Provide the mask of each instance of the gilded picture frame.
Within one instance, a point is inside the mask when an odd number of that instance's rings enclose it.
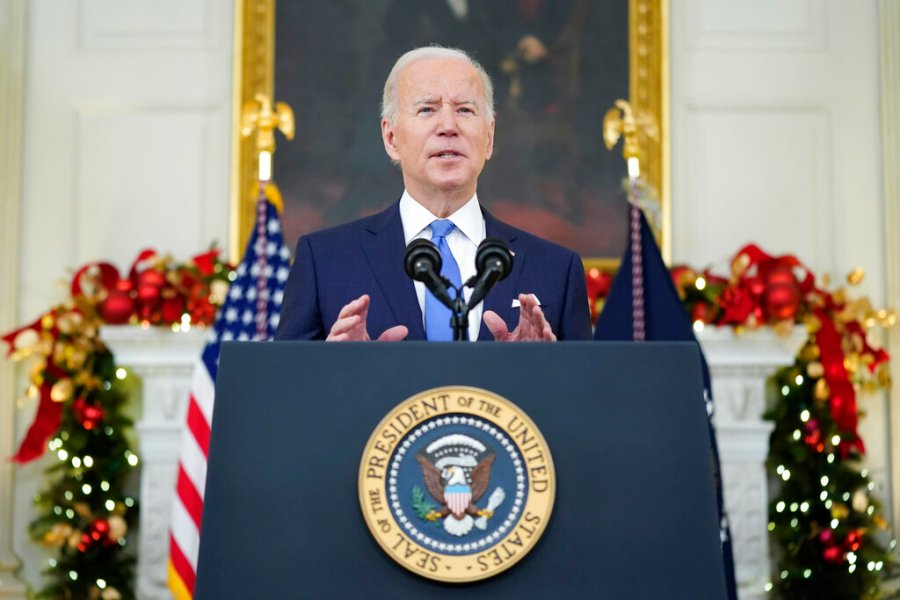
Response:
[[[261,93],[274,100],[284,100],[275,88],[276,70],[276,0],[235,0],[235,42],[231,202],[229,247],[232,260],[238,258],[248,238],[255,219],[254,206],[258,160],[253,140],[239,137],[241,107]],[[628,99],[634,108],[651,115],[658,125],[659,138],[644,140],[641,159],[642,177],[654,192],[657,234],[664,256],[668,258],[670,243],[669,128],[668,107],[668,0],[628,0],[627,27],[628,63]],[[614,268],[618,258],[612,252],[597,256],[581,250],[587,267]],[[303,106],[292,106],[301,115],[297,137],[304,139]],[[620,148],[613,148],[621,167],[621,175],[625,177],[625,165]],[[281,183],[278,168],[278,156],[276,152],[275,182]],[[279,148],[298,143],[278,139]],[[610,107],[596,106],[598,118]],[[526,229],[533,229],[526,224],[512,222]],[[373,126],[373,136],[377,136],[377,121]],[[566,240],[556,240],[579,250],[574,244],[566,244]],[[285,239],[292,246],[297,239]],[[601,148],[603,139],[597,139],[596,144]]]

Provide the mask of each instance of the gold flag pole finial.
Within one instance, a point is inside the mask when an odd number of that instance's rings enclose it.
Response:
[[[273,109],[272,100],[266,95],[258,93],[253,101],[246,102],[242,108],[241,121],[241,138],[247,138],[255,132],[256,136],[256,148],[258,155],[258,181],[263,184],[271,180],[272,172],[272,155],[275,150],[275,129],[280,130],[287,140],[293,140],[295,132],[295,122],[293,110],[284,102],[276,102]]]
[[[640,164],[642,141],[648,138],[654,140],[659,140],[659,129],[653,116],[649,113],[639,109],[635,110],[628,101],[621,99],[615,100],[615,106],[607,111],[603,120],[603,136],[606,147],[611,150],[622,136],[624,140],[622,152],[627,164],[629,179],[637,179],[640,175]]]

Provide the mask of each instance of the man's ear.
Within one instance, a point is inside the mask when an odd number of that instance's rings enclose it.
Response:
[[[386,152],[391,159],[396,162],[400,160],[400,154],[395,144],[395,134],[393,128],[393,126],[388,119],[382,119],[381,124],[381,128],[383,141]]]
[[[489,160],[491,157],[493,152],[494,142],[495,120],[492,120],[490,124],[490,129],[486,154],[486,160]]]

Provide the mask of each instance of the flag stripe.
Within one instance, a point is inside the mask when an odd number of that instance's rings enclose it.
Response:
[[[187,416],[187,425],[191,433],[202,451],[204,455],[208,457],[210,433],[210,424],[202,413],[198,403],[193,394],[190,395]]]
[[[201,358],[195,366],[191,387],[191,395],[195,400],[205,419],[210,424],[212,420],[212,416],[214,395],[214,377],[215,371],[209,370],[210,366],[204,358]],[[215,369],[217,365],[213,364],[211,368]]]
[[[183,467],[179,467],[176,487],[177,495],[181,503],[193,520],[198,529],[200,528],[203,505],[203,499],[188,476]]]
[[[174,538],[170,538],[170,546],[171,550],[170,563],[174,572],[188,593],[187,598],[193,597],[190,591],[194,588],[195,580],[195,570],[181,551],[179,547],[175,542]]]
[[[178,547],[183,556],[191,568],[192,572],[196,573],[196,568],[199,551],[199,530],[190,516],[186,511],[180,502],[174,502],[171,517],[172,526],[171,533],[172,540]],[[185,584],[189,583],[188,579],[185,579]],[[192,582],[189,589],[193,589]]]
[[[207,456],[198,445],[197,441],[193,436],[188,434],[183,436],[181,448],[182,458],[180,466],[188,476],[201,497],[205,497],[205,486],[207,467]]]
[[[214,326],[214,336],[204,348],[194,369],[180,450],[179,467],[171,517],[169,587],[177,600],[187,600],[193,597],[196,575],[209,449],[215,397],[215,384],[221,342],[232,340],[265,340],[274,337],[289,266],[290,251],[284,243],[277,212],[267,201],[262,189],[257,204],[257,225],[245,249],[244,256],[234,273],[225,302],[219,309]]]

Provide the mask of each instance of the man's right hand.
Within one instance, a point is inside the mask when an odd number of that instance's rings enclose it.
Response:
[[[363,295],[343,307],[330,331],[326,341],[367,341],[371,340],[366,328],[367,316],[370,299],[369,295]],[[408,327],[399,325],[386,330],[378,337],[377,341],[399,341],[405,339],[408,334]]]

